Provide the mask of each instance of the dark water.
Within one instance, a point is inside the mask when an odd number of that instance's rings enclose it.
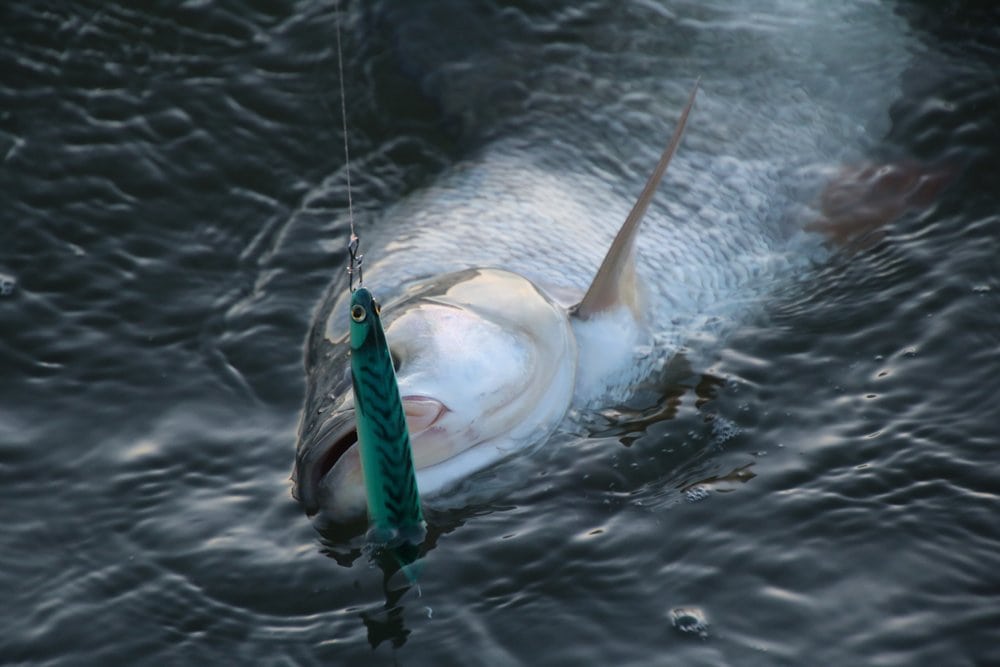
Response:
[[[358,542],[322,540],[290,497],[288,480],[303,393],[302,346],[315,306],[340,263],[346,227],[333,3],[186,3],[136,9],[104,3],[7,3],[0,11],[0,443],[0,662],[7,664],[406,664],[1000,665],[1000,458],[997,454],[1000,341],[1000,132],[1000,15],[985,2],[888,4],[912,45],[873,157],[901,155],[955,166],[956,179],[934,207],[902,218],[873,246],[829,260],[805,283],[780,294],[728,340],[698,392],[678,388],[658,413],[571,448],[555,446],[503,466],[519,482],[497,501],[431,517],[434,547],[425,559],[420,591],[389,588]],[[451,3],[350,5],[343,21],[358,225],[367,230],[381,210],[496,133],[515,130],[524,115],[552,113],[519,76],[480,69],[478,97],[462,97],[465,67],[524,40],[551,41],[553,59],[595,41],[603,48],[643,44],[644,32],[732,30],[732,63],[759,26],[795,31],[795,8],[767,4],[720,29],[710,8],[690,3],[516,3],[460,11]],[[683,632],[678,608],[705,615],[708,633]]]

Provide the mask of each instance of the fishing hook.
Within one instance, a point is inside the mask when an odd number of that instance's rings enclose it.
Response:
[[[353,293],[356,288],[354,284],[354,275],[357,274],[358,279],[357,286],[359,287],[363,286],[363,276],[362,265],[364,256],[359,251],[360,239],[352,230],[348,247],[348,256],[349,256],[347,269],[349,277],[349,291]]]

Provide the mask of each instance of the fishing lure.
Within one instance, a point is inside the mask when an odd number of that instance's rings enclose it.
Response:
[[[401,543],[418,544],[423,541],[426,531],[417,485],[409,434],[392,361],[380,318],[380,307],[367,288],[359,286],[351,295],[350,322],[351,365],[355,404],[357,433],[367,498],[369,517],[375,541],[382,543]]]
[[[340,85],[350,237],[348,247],[349,290],[351,294],[350,317],[350,337],[352,380],[355,403],[356,428],[371,528],[370,534],[375,542],[387,545],[412,580],[416,570],[410,567],[418,557],[418,548],[427,534],[419,497],[408,428],[392,360],[380,318],[380,307],[369,290],[363,287],[362,256],[359,251],[360,240],[355,231],[351,193],[350,166],[339,13],[339,5],[336,10],[336,38]],[[356,274],[358,287],[353,286]]]

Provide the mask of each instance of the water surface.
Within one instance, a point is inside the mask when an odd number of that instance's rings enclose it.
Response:
[[[592,437],[562,436],[535,454],[510,461],[476,481],[502,489],[489,501],[430,515],[433,540],[417,590],[388,586],[357,540],[319,535],[290,497],[288,479],[304,391],[303,342],[327,284],[341,268],[346,219],[333,3],[168,3],[144,10],[104,3],[10,5],[0,11],[0,411],[0,587],[4,599],[0,661],[13,664],[401,664],[998,665],[1000,549],[996,400],[1000,312],[997,126],[1000,16],[973,3],[845,3],[827,17],[805,3],[512,3],[508,6],[385,2],[347,5],[343,21],[356,214],[362,234],[377,234],[384,210],[492,141],[560,128],[561,140],[593,143],[593,172],[622,176],[613,186],[631,192],[657,148],[641,130],[669,128],[676,113],[655,103],[680,96],[695,74],[705,75],[705,115],[712,118],[712,86],[746,90],[747,110],[793,75],[806,82],[801,99],[857,109],[856,123],[833,124],[808,150],[849,161],[915,159],[954,166],[955,180],[933,207],[903,216],[869,247],[832,257],[781,289],[703,362],[655,400],[591,425]],[[751,127],[696,127],[691,149],[722,151]],[[679,631],[670,613],[695,608],[707,618],[707,636]],[[794,138],[796,100],[773,100]],[[866,49],[836,51],[831,44],[870,34]],[[829,41],[801,38],[822,19],[830,24]],[[761,142],[761,154],[795,154],[792,144]],[[872,87],[892,70],[892,87]]]

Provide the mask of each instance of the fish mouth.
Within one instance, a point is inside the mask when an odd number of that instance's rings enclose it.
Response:
[[[324,479],[358,442],[355,411],[353,407],[345,407],[331,416],[314,437],[301,443],[292,476],[293,483],[292,496],[300,502],[308,516],[312,517],[322,509],[324,500]],[[434,426],[449,409],[440,402],[427,396],[410,395],[403,397],[402,402],[410,435],[414,436]]]
[[[318,513],[322,505],[321,488],[324,478],[353,446],[358,442],[354,408],[350,408],[335,414],[325,423],[314,437],[300,444],[292,477],[293,481],[293,497],[301,503],[307,515],[311,517]]]

